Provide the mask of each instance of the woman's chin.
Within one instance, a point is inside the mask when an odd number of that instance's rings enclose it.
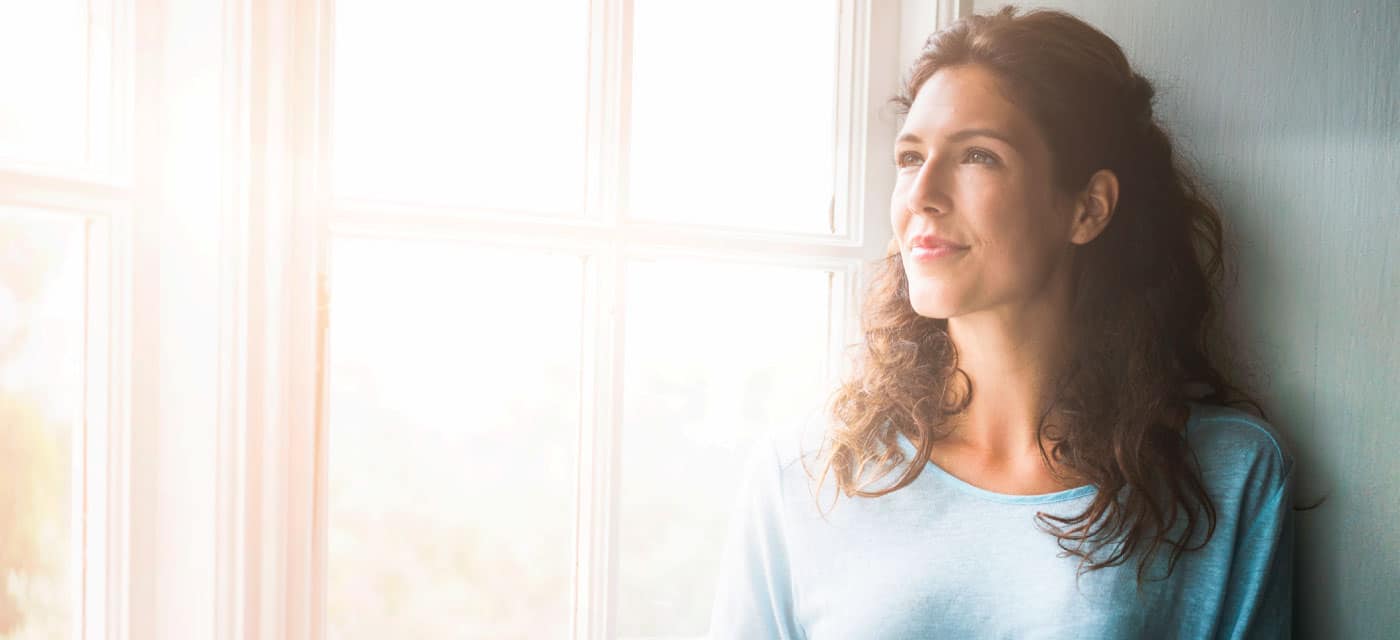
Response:
[[[935,319],[946,319],[957,315],[957,308],[953,301],[948,300],[930,299],[926,298],[912,298],[911,303],[914,310],[918,315],[928,318]]]

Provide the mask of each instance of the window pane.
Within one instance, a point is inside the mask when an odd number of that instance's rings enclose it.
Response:
[[[588,0],[513,0],[509,2],[470,2],[341,0],[336,4],[334,190],[337,196],[529,211],[577,213],[583,204],[584,181],[586,93],[588,66]]]
[[[568,632],[573,560],[583,263],[578,256],[487,250],[445,242],[338,239],[333,243],[329,463],[329,638],[563,638]]]
[[[635,0],[630,195],[631,216],[643,219],[808,232],[828,232],[834,181],[837,7],[835,0],[707,0],[703,1]]]
[[[745,453],[756,435],[768,430],[793,426],[824,403],[828,336],[829,275],[821,270],[670,261],[629,263],[621,496],[619,633],[622,638],[703,636],[707,629],[717,567]]]
[[[0,86],[4,87],[5,97],[0,103],[0,160],[42,164],[81,164],[86,160],[87,112],[87,44],[87,2],[83,0],[45,0],[40,2],[6,2],[0,5]]]
[[[85,223],[82,219],[0,210],[0,469],[4,469],[0,490],[0,638],[11,640],[69,637],[78,621],[81,526],[76,520],[82,506],[81,471],[75,463],[75,452],[81,452],[84,397],[85,274],[86,270]]]

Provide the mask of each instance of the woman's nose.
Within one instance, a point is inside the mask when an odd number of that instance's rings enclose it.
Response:
[[[932,161],[928,161],[921,165],[908,190],[906,205],[910,212],[934,216],[942,215],[950,211],[950,202],[944,172],[940,170],[936,163]]]

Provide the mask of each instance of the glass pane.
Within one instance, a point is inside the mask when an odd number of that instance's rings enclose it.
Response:
[[[528,211],[578,213],[583,200],[588,62],[588,0],[513,0],[509,2],[471,2],[339,0],[336,4],[334,189],[336,196]]]
[[[444,242],[337,239],[333,243],[329,463],[329,636],[332,640],[398,638],[535,638],[567,636],[571,607],[582,308],[582,261],[577,256],[488,250]]]
[[[75,453],[81,450],[84,391],[85,274],[86,270],[85,222],[80,219],[0,210],[0,469],[4,469],[0,490],[0,639],[21,640],[70,637],[78,621],[81,526],[74,518],[81,515],[82,489],[75,481]]]
[[[706,634],[722,540],[738,486],[743,459],[755,436],[765,431],[793,426],[824,404],[828,335],[829,275],[820,270],[675,261],[629,263],[621,494],[619,635],[624,638],[695,637]]]
[[[631,215],[642,219],[821,233],[828,232],[834,181],[837,6],[835,0],[706,0],[702,1],[635,0],[630,199]]]
[[[81,164],[86,160],[87,103],[87,0],[45,0],[40,2],[6,2],[0,5],[0,86],[4,87],[5,97],[0,103],[0,160],[42,164]]]

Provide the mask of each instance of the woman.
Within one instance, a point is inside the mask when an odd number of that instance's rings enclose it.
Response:
[[[873,281],[864,310],[864,350],[856,374],[834,396],[831,425],[819,444],[775,438],[752,457],[727,548],[712,619],[712,638],[1275,638],[1289,635],[1291,603],[1292,459],[1263,419],[1222,406],[1239,398],[1206,353],[1222,248],[1220,218],[1177,167],[1169,140],[1152,118],[1152,88],[1109,37],[1071,16],[1054,12],[1017,13],[1009,8],[993,16],[972,16],[932,36],[912,68],[898,102],[906,114],[893,151],[898,175],[890,207],[894,234],[884,272]]]

